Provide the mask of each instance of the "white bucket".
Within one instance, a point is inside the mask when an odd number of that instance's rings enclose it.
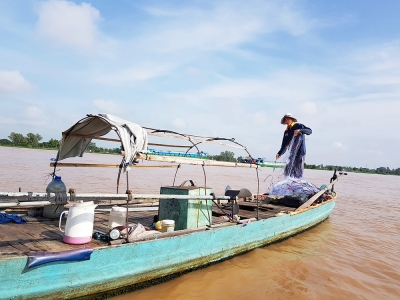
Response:
[[[125,225],[126,223],[126,208],[115,206],[113,206],[111,210],[109,218],[108,227],[111,229],[116,227]]]
[[[92,237],[94,218],[94,210],[97,205],[94,205],[93,201],[88,202],[83,202],[72,204],[68,211],[64,211],[60,216],[59,223],[59,229],[64,232],[63,241],[69,244],[83,244],[91,242]],[[65,232],[61,227],[61,221],[64,214],[68,215],[67,216],[67,221],[65,227]]]
[[[174,231],[175,221],[173,220],[162,220],[162,228],[161,232],[172,232]]]

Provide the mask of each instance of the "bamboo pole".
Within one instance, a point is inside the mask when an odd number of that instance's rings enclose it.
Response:
[[[153,146],[160,146],[167,147],[182,148],[191,148],[191,146],[187,145],[174,145],[166,144],[152,143],[148,143],[148,145]]]
[[[14,202],[4,203],[0,203],[0,208],[15,207],[24,207],[37,206],[41,206],[39,207],[46,205],[55,204],[48,201],[33,201],[31,202]]]
[[[149,161],[175,163],[193,165],[213,166],[228,167],[236,167],[253,168],[257,168],[256,164],[229,162],[218,161],[202,159],[170,156],[165,156],[146,154],[137,154],[136,158]],[[94,167],[115,168],[119,168],[120,164],[94,164],[72,163],[63,163],[57,162],[57,167]],[[177,167],[177,165],[132,165],[131,168],[173,168]],[[54,167],[55,162],[51,162],[49,167]]]
[[[153,136],[161,137],[166,138],[175,138],[179,139],[190,140],[196,143],[200,142],[201,143],[208,143],[222,145],[224,146],[236,148],[244,150],[247,148],[242,146],[237,145],[233,145],[215,141],[213,140],[207,140],[194,137],[190,136],[172,135],[167,134],[159,133],[148,132],[148,135]]]
[[[147,154],[137,154],[137,159],[148,160],[146,161],[166,162],[183,164],[194,165],[214,166],[227,167],[236,167],[253,168],[257,168],[258,165],[254,164],[245,163],[231,162],[227,162],[210,160],[193,158],[178,157],[168,156],[163,156]]]
[[[69,136],[74,136],[78,137],[94,139],[99,140],[109,141],[116,142],[121,142],[119,139],[107,138],[97,136],[89,135],[83,135],[74,133],[70,133]],[[191,146],[187,145],[174,145],[166,144],[152,143],[148,143],[148,145],[153,146],[173,147],[178,148],[191,148]]]
[[[121,166],[118,164],[93,164],[73,163],[62,163],[58,162],[56,167],[94,167],[113,168],[118,168]],[[132,168],[173,168],[177,167],[177,165],[131,165]],[[54,167],[55,163],[51,162],[53,163],[50,163],[50,167]]]
[[[133,199],[171,199],[186,200],[190,199],[199,200],[229,200],[232,199],[228,196],[214,196],[216,197],[210,195],[206,196],[202,195],[187,195],[153,194],[118,194],[96,193],[84,193],[80,194],[74,193],[74,200],[92,200],[97,198],[99,200],[127,200],[131,195]],[[32,196],[36,197],[47,197],[47,193],[39,193],[17,192],[0,192],[0,199],[5,198],[8,200],[15,198],[26,198],[32,199]],[[54,193],[50,193],[50,197],[54,197],[56,195]],[[67,194],[70,199],[70,193],[67,193]],[[31,196],[28,194],[32,194]]]
[[[101,140],[116,142],[121,142],[121,140],[120,139],[106,138],[97,136],[87,135],[83,135],[74,133],[70,133],[69,136],[74,136],[78,137],[94,139]]]
[[[231,198],[228,196],[216,196],[218,197],[210,196],[188,195],[172,195],[164,194],[166,195],[154,194],[131,194],[132,200],[139,199],[156,199],[160,201],[167,199],[174,199],[183,201],[192,200],[228,200]],[[17,200],[23,198],[28,198],[28,193],[0,193],[0,199],[2,198],[1,196],[6,196],[7,200],[14,200],[11,202],[0,202],[0,208],[14,207],[33,206],[40,206],[55,204],[50,201],[35,201],[29,200],[25,201]],[[117,201],[124,200],[130,203],[130,200],[127,194],[75,194],[75,200],[98,201],[104,200],[113,201]],[[41,195],[42,197],[46,197],[48,193],[36,193],[36,195]],[[55,196],[51,192],[50,196]],[[17,198],[16,200],[12,198]]]

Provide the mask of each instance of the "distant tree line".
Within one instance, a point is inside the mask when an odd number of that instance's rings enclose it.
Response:
[[[59,149],[59,141],[52,138],[47,142],[41,142],[43,138],[40,134],[29,133],[25,136],[19,133],[11,132],[7,139],[0,139],[0,146],[46,149]],[[395,169],[391,169],[387,167],[380,167],[376,169],[362,168],[343,166],[323,165],[305,164],[305,169],[328,170],[332,170],[336,169],[339,171],[352,172],[377,174],[396,175],[400,175],[400,168]],[[94,142],[90,142],[85,152],[98,153],[121,154],[121,147],[108,149],[110,148],[97,147]],[[235,162],[240,161],[241,157],[235,158],[234,153],[230,151],[225,151],[217,155],[208,155],[210,160],[211,159],[218,161]]]
[[[400,168],[395,169],[391,169],[387,167],[380,167],[375,169],[350,167],[346,166],[338,166],[328,165],[324,166],[324,165],[305,164],[305,168],[307,169],[328,170],[333,170],[337,169],[339,171],[349,172],[366,173],[376,174],[395,175],[400,175]]]
[[[109,148],[97,147],[95,143],[91,141],[86,149],[86,152],[96,153],[111,154],[121,154],[121,147],[115,148]]]
[[[232,162],[236,162],[238,160],[234,157],[234,153],[230,151],[225,151],[223,152],[222,152],[218,155],[208,155],[209,159],[215,160],[218,161]]]
[[[19,133],[11,132],[7,139],[0,139],[0,145],[3,146],[19,147],[28,148],[37,148],[54,149],[58,149],[59,145],[59,141],[55,139],[51,139],[47,142],[41,142],[43,138],[40,134],[29,133],[25,136]]]
[[[0,146],[17,147],[24,148],[47,149],[52,149],[57,150],[59,147],[59,141],[55,139],[51,138],[48,142],[41,142],[43,139],[40,134],[29,133],[25,136],[19,133],[11,132],[7,139],[0,139]],[[94,142],[90,142],[88,146],[85,151],[95,153],[114,153],[121,154],[121,148],[114,148],[110,149],[101,147],[97,147]]]

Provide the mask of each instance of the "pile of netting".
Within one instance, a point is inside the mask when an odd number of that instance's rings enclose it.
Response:
[[[295,194],[303,194],[312,195],[320,191],[320,189],[313,184],[301,179],[291,178],[286,178],[286,179],[275,184],[273,186],[269,192],[269,195],[279,196],[283,196]]]
[[[286,163],[285,168],[276,173],[274,167],[273,174],[268,176],[264,181],[271,176],[271,180],[269,190],[267,193],[272,196],[282,196],[297,194],[305,194],[309,196],[313,195],[320,191],[320,188],[302,179],[304,168],[304,157],[300,155],[299,151],[302,135],[294,136],[288,147],[287,151],[283,155],[281,159]],[[275,180],[279,181],[274,184]]]

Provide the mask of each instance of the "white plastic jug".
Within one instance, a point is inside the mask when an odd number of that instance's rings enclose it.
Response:
[[[76,203],[70,206],[69,211],[65,211],[60,215],[59,224],[59,229],[64,232],[63,241],[69,244],[83,244],[91,242],[92,237],[94,218],[94,210],[97,205],[94,205],[93,201],[85,202],[81,201],[78,203]],[[65,232],[61,227],[61,220],[64,214],[67,214],[67,219],[65,227]]]

